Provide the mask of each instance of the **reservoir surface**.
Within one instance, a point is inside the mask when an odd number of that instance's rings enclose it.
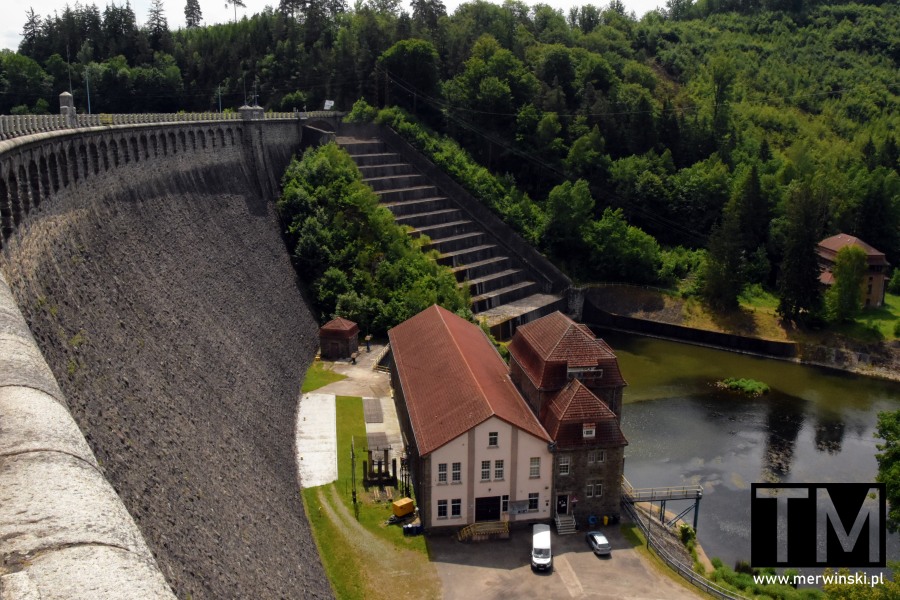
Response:
[[[878,411],[900,410],[900,384],[824,369],[674,342],[597,330],[614,349],[627,382],[621,427],[630,445],[626,448],[625,475],[636,488],[691,484],[701,484],[705,490],[699,511],[698,538],[709,556],[721,558],[727,565],[750,558],[750,483],[874,482],[877,470],[875,433]],[[771,393],[757,397],[749,397],[715,388],[715,382],[728,377],[753,378],[769,384]],[[900,558],[900,537],[888,533],[888,561]],[[676,514],[690,505],[690,501],[668,502],[667,510]]]

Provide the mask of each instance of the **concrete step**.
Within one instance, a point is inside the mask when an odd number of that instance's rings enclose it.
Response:
[[[458,281],[472,280],[501,271],[506,270],[510,262],[509,257],[505,256],[496,256],[468,264],[461,265],[451,268]]]
[[[364,178],[363,182],[370,186],[377,192],[401,189],[407,189],[428,183],[425,177],[417,173],[410,174],[390,175],[376,177]]]
[[[414,228],[410,235],[425,235],[432,239],[439,238],[444,238],[473,231],[472,221],[466,220],[455,221],[422,226]]]
[[[413,200],[439,196],[440,192],[434,185],[418,185],[388,190],[374,190],[379,197],[379,201],[387,203],[392,202],[399,202],[407,200]]]
[[[499,289],[508,287],[523,280],[527,277],[527,273],[520,269],[509,269],[481,277],[464,281],[459,284],[460,287],[469,286],[471,296],[477,297]]]
[[[376,139],[363,139],[339,137],[337,140],[339,145],[345,149],[351,156],[357,155],[383,153],[387,150],[384,142]]]
[[[429,244],[424,247],[427,249],[433,249],[438,250],[441,254],[475,247],[485,242],[486,234],[481,231],[473,231],[465,233],[437,239],[431,239]]]
[[[417,171],[408,163],[396,162],[372,165],[357,165],[364,179],[369,178],[397,175],[413,174]]]
[[[496,308],[502,305],[525,297],[535,293],[539,290],[538,285],[532,281],[519,281],[508,286],[501,288],[473,297],[471,302],[472,306],[472,311],[477,314],[492,308]]]
[[[429,225],[457,221],[461,220],[462,214],[462,210],[455,208],[447,208],[440,210],[402,215],[396,215],[395,220],[402,225],[407,225],[416,228]]]
[[[456,267],[488,259],[495,256],[497,246],[493,244],[482,244],[482,245],[455,251],[443,252],[438,260],[439,263],[452,267]]]
[[[492,334],[498,339],[510,339],[518,326],[532,321],[556,311],[567,312],[567,299],[560,295],[537,293],[479,313],[479,319],[485,320]]]
[[[358,167],[379,166],[389,164],[395,164],[403,161],[402,159],[398,154],[390,152],[379,152],[379,153],[351,155],[351,157],[357,165]]]
[[[400,217],[415,216],[430,212],[434,212],[447,209],[451,202],[447,198],[439,196],[429,197],[402,201],[388,202],[384,204],[392,213],[396,219]]]

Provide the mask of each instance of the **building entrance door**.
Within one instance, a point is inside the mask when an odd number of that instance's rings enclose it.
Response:
[[[562,515],[568,514],[568,494],[561,494],[557,496],[556,509],[557,514]]]
[[[501,501],[501,496],[494,496],[492,497],[483,497],[475,499],[475,519],[477,522],[484,521],[500,521]]]

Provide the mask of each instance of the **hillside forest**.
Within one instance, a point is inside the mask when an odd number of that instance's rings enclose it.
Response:
[[[184,17],[165,14],[158,0],[140,27],[130,5],[71,5],[46,17],[27,11],[19,51],[0,51],[0,114],[56,112],[58,93],[71,89],[81,112],[137,112],[216,111],[256,102],[271,110],[316,110],[327,99],[359,121],[375,119],[401,131],[579,282],[623,281],[677,289],[723,309],[734,308],[743,289],[757,286],[777,294],[781,316],[799,322],[848,317],[846,311],[829,311],[818,283],[814,252],[816,242],[839,231],[860,237],[900,265],[900,111],[900,4],[885,2],[846,4],[801,0],[668,0],[665,9],[637,18],[615,0],[605,6],[584,5],[564,13],[543,4],[468,2],[449,15],[440,0],[413,0],[410,15],[394,0],[325,1],[281,0],[279,6],[229,24],[204,27],[198,2],[187,0]],[[890,289],[900,293],[899,268]]]

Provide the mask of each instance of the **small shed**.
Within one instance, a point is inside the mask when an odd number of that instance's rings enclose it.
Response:
[[[321,357],[327,360],[333,360],[350,357],[358,348],[359,327],[356,323],[343,318],[337,317],[320,328],[319,333]]]

